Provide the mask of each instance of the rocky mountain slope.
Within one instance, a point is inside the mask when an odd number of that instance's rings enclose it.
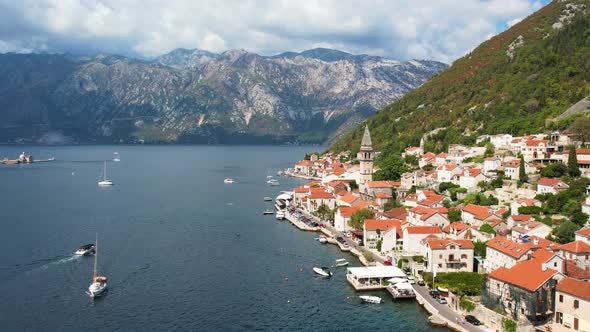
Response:
[[[402,62],[368,55],[353,55],[336,50],[318,49],[267,57],[240,50],[232,50],[219,54],[198,50],[177,49],[150,62],[113,55],[81,56],[37,54],[1,54],[0,60],[0,142],[27,140],[46,142],[132,142],[253,143],[320,142],[339,134],[361,122],[378,109],[394,101],[421,84],[447,66],[435,61],[414,61]]]
[[[368,119],[373,141],[382,151],[383,156],[401,152],[407,145],[418,145],[423,134],[440,128],[427,144],[427,149],[437,151],[444,150],[449,143],[471,143],[479,134],[511,133],[515,135],[537,132],[545,130],[567,128],[568,121],[547,121],[557,116],[574,104],[590,94],[590,0],[556,0],[502,33],[482,43],[471,53],[456,61],[448,68],[417,89],[383,109]],[[364,126],[359,126],[330,148],[337,151],[358,149]]]

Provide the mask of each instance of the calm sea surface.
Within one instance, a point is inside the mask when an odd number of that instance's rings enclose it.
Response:
[[[333,279],[326,280],[315,277],[312,271],[314,265],[330,265],[336,258],[346,258],[356,266],[357,260],[330,245],[324,246],[313,240],[318,234],[300,232],[288,223],[276,221],[273,216],[262,216],[261,212],[272,205],[262,199],[302,183],[296,179],[280,178],[281,187],[270,187],[265,184],[266,176],[292,165],[310,147],[223,146],[73,146],[69,147],[33,147],[25,149],[37,158],[57,157],[58,161],[28,165],[0,166],[0,331],[80,331],[87,330],[116,331],[221,330],[228,331],[251,330],[349,330],[430,331],[426,313],[414,302],[394,303],[385,292],[374,292],[385,299],[385,305],[360,304],[357,293],[345,282],[345,269],[337,270]],[[71,254],[82,244],[93,242],[97,232],[99,237],[99,272],[109,277],[109,292],[94,301],[84,294],[91,280],[93,259],[89,257],[75,257]],[[96,187],[104,159],[111,159],[114,151],[120,152],[121,162],[108,162],[108,174],[116,185],[107,189]],[[0,146],[0,157],[14,158],[25,148],[16,146]],[[222,183],[228,176],[237,182],[230,185]]]

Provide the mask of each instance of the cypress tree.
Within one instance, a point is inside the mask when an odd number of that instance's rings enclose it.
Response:
[[[574,146],[570,146],[569,149],[568,161],[567,168],[567,173],[572,177],[579,177],[581,174],[581,172],[578,165],[577,158],[576,150]]]
[[[526,174],[525,167],[525,163],[524,158],[521,154],[520,160],[519,171],[519,181],[521,184],[527,182],[528,182],[528,175]]]

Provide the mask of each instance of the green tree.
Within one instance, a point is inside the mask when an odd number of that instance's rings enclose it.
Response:
[[[577,156],[576,150],[574,146],[570,146],[569,149],[568,159],[567,170],[568,175],[572,177],[579,177],[581,174],[581,172],[578,165]]]
[[[461,221],[461,211],[459,210],[450,210],[448,213],[449,220],[452,222],[459,221]]]
[[[484,225],[480,226],[479,230],[486,233],[492,234],[496,234],[496,232],[491,225],[487,224],[482,224]]]
[[[553,230],[551,234],[553,239],[557,242],[563,244],[571,242],[575,240],[575,232],[581,227],[568,220],[564,222],[555,228]]]
[[[326,204],[322,204],[318,207],[317,211],[317,215],[321,217],[322,219],[326,219],[326,217],[330,215],[331,211],[331,210]]]
[[[574,213],[573,213],[571,217],[571,221],[576,224],[580,226],[582,226],[587,222],[589,218],[588,214],[582,212],[582,211],[578,211]]]
[[[485,144],[486,149],[484,153],[484,157],[489,157],[493,156],[495,152],[495,148],[493,144],[489,142]]]
[[[379,170],[373,174],[373,179],[377,181],[382,180],[399,180],[402,174],[412,170],[406,166],[399,156],[395,155],[390,155],[379,160],[377,163],[380,166],[380,170]]]
[[[521,155],[520,159],[519,172],[519,182],[520,184],[527,183],[528,181],[528,175],[526,174],[524,157]]]
[[[567,174],[568,169],[566,165],[560,162],[556,163],[554,163],[549,165],[542,170],[540,174],[544,177],[548,177],[552,178],[561,177]]]
[[[383,242],[381,239],[377,241],[376,247],[378,252],[381,252],[382,248],[382,244]]]
[[[386,211],[391,210],[391,209],[401,207],[402,205],[400,201],[398,200],[391,200],[385,203],[383,208],[385,212]]]
[[[536,206],[532,205],[534,206],[522,206],[518,208],[518,213],[521,214],[527,214],[531,215],[540,214],[542,211],[541,207]]]
[[[418,157],[414,155],[406,155],[404,159],[405,163],[410,165],[417,166],[419,163]]]
[[[366,219],[373,219],[375,215],[374,212],[368,209],[360,209],[352,214],[348,222],[349,226],[355,229],[359,230],[363,229],[364,221]]]
[[[570,133],[578,140],[582,142],[582,145],[585,145],[585,142],[590,140],[590,117],[586,116],[582,116],[575,119],[570,128]]]
[[[517,330],[517,323],[513,320],[505,318],[503,318],[502,321],[502,325],[504,332],[516,332]]]
[[[483,257],[485,258],[486,256],[486,242],[478,241],[474,241],[473,243],[475,248],[474,249],[474,256]]]

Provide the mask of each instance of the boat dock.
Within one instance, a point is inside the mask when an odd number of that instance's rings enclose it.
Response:
[[[391,295],[395,300],[404,299],[415,299],[416,295],[413,288],[411,284],[404,282],[405,283],[400,283],[386,287],[386,289]]]
[[[399,278],[407,276],[402,270],[394,266],[369,266],[365,267],[351,267],[347,269],[346,279],[357,291],[372,290],[377,290],[386,288],[389,284],[385,281],[389,279],[397,277]]]

